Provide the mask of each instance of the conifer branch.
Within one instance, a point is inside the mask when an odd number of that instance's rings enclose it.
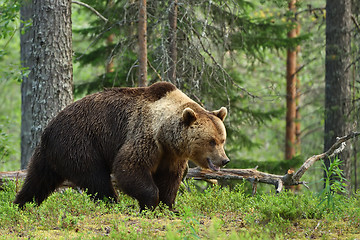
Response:
[[[228,73],[216,60],[213,56],[204,45],[199,33],[191,26],[192,32],[193,32],[199,41],[200,44],[203,51],[209,56],[212,61],[221,71],[231,82],[231,83],[239,89],[246,93],[249,96],[253,98],[256,98],[256,96],[251,93],[243,87],[242,87],[236,83]]]

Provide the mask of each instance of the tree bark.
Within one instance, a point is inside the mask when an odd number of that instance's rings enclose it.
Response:
[[[324,150],[330,147],[336,140],[336,136],[340,136],[349,131],[349,117],[351,100],[350,87],[350,73],[349,69],[350,59],[350,44],[351,38],[350,34],[351,28],[351,0],[327,0],[326,11],[326,39],[325,80],[325,121],[324,144]],[[338,156],[343,162],[341,167],[345,178],[350,182],[351,178],[351,171],[350,150],[345,150]],[[330,159],[325,159],[325,164],[328,168],[330,164]]]
[[[31,134],[31,127],[33,124],[32,117],[32,113],[31,100],[33,95],[32,90],[32,81],[27,76],[23,76],[22,80],[21,89],[21,169],[25,169],[32,154],[33,149],[31,144],[33,140]],[[31,46],[34,35],[34,31],[32,31],[32,26],[25,28],[22,22],[19,30],[25,33],[20,35],[20,55],[22,68],[30,69],[31,65],[30,55],[31,51]],[[32,6],[31,1],[24,1],[20,9],[20,15],[21,21],[25,22],[31,20],[32,14]]]
[[[147,84],[147,15],[146,4],[146,0],[139,0],[139,22],[138,29],[139,51],[139,57],[138,55],[139,61],[139,87],[145,87]]]
[[[168,19],[169,19],[169,24],[170,28],[169,35],[169,54],[170,60],[169,65],[168,78],[174,85],[176,82],[176,75],[177,55],[177,4],[177,0],[172,0],[171,3]]]
[[[296,153],[295,149],[296,143],[296,100],[297,96],[296,89],[296,72],[297,68],[296,57],[297,53],[296,48],[292,48],[287,50],[287,63],[286,76],[287,80],[286,89],[286,123],[285,146],[285,159],[290,159],[294,157]],[[297,28],[293,28],[288,34],[288,38],[295,38],[297,35]],[[289,2],[289,11],[296,11],[295,5],[297,0],[293,0]]]
[[[67,0],[34,0],[30,16],[33,16],[33,24],[29,34],[32,38],[29,48],[24,48],[23,54],[29,54],[28,56],[24,56],[25,62],[29,68],[30,72],[22,89],[24,114],[22,116],[23,120],[30,124],[24,124],[22,129],[24,132],[22,140],[22,148],[27,155],[22,158],[24,162],[21,167],[24,168],[29,160],[33,150],[40,140],[40,135],[47,124],[53,117],[73,100],[72,93],[72,44],[71,1]]]
[[[295,152],[298,154],[302,153],[301,152],[301,121],[300,104],[301,98],[300,81],[299,76],[300,75],[296,74],[296,95],[295,102],[296,106],[295,123],[295,148]],[[300,24],[301,23],[297,22],[296,35],[299,36],[300,32]],[[297,60],[301,49],[301,48],[299,44],[296,49],[296,58]],[[300,65],[298,60],[297,62],[296,71],[299,71]]]

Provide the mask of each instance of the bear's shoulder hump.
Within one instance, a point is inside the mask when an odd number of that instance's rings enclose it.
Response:
[[[146,98],[147,98],[152,101],[156,101],[160,99],[165,96],[166,96],[167,93],[174,91],[177,89],[176,86],[168,82],[157,82],[148,87],[146,93]]]

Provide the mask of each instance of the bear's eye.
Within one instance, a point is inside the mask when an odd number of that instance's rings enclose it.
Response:
[[[216,142],[215,139],[211,139],[210,141],[210,145],[213,147],[216,146]]]

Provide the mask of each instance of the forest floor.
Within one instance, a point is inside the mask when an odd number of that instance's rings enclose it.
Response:
[[[297,194],[290,192],[284,192],[280,194],[268,193],[260,193],[253,197],[246,193],[244,184],[240,184],[231,190],[217,186],[208,188],[204,191],[200,192],[190,183],[190,191],[185,191],[178,194],[176,205],[179,214],[174,214],[163,207],[140,214],[137,202],[128,196],[120,194],[118,204],[107,203],[103,201],[95,202],[86,194],[70,189],[54,193],[39,207],[32,204],[27,204],[24,210],[20,210],[12,204],[16,190],[14,182],[8,182],[0,193],[0,239],[101,239],[105,238],[122,239],[360,239],[360,195],[354,194],[350,197],[334,194],[330,195],[318,194],[308,191]]]

